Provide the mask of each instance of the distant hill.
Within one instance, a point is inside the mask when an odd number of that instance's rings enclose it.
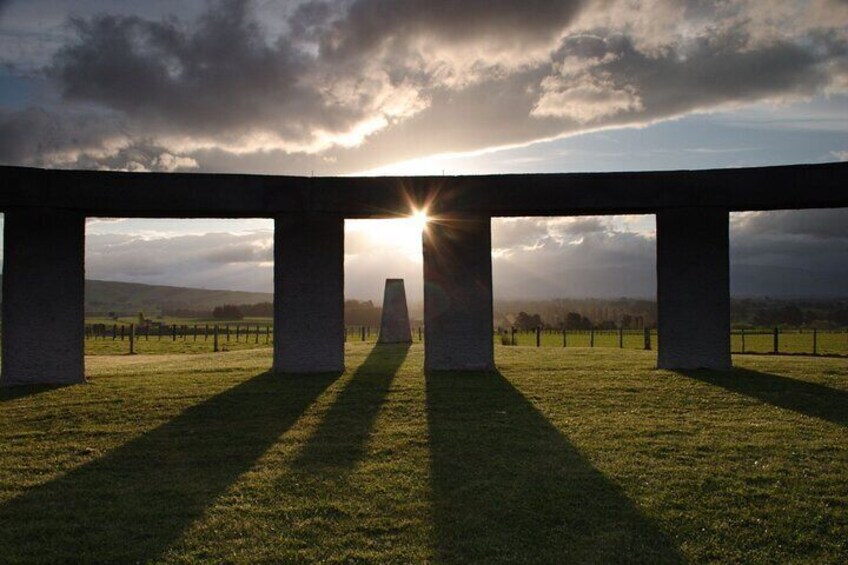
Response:
[[[170,286],[94,280],[86,280],[85,295],[85,311],[89,314],[96,314],[112,312],[127,315],[142,311],[147,315],[158,315],[163,309],[176,310],[211,311],[215,306],[226,304],[251,304],[273,301],[273,293],[267,293],[221,290],[212,290]],[[0,291],[0,300],[2,300],[2,291]]]

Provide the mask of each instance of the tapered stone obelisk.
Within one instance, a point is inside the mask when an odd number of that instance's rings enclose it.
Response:
[[[404,279],[386,279],[382,312],[380,332],[378,342],[382,344],[397,343],[412,343],[412,338],[404,283]]]

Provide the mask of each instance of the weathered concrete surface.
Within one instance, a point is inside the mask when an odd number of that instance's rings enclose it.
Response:
[[[83,214],[53,209],[34,209],[6,210],[4,228],[2,372],[0,379],[3,385],[54,383],[84,383],[84,250],[85,222]]]
[[[88,215],[159,217],[274,217],[277,213],[309,211],[340,214],[349,217],[392,217],[409,213],[411,206],[430,203],[432,212],[511,216],[652,213],[662,210],[696,205],[723,208],[731,211],[841,207],[848,206],[848,163],[687,171],[628,172],[432,177],[379,177],[313,178],[282,176],[182,173],[136,173],[50,170],[16,167],[0,167],[0,209],[19,206],[49,206],[83,211]]]
[[[702,369],[729,370],[731,366],[730,343],[729,221],[728,210],[705,208],[687,208],[660,212],[656,218],[657,241],[658,367],[665,369]]]
[[[311,373],[344,371],[344,218],[334,215],[309,213],[280,215],[275,218],[275,244],[274,357],[273,368],[276,373]]]
[[[412,343],[412,338],[405,288],[403,279],[386,279],[382,309],[381,324],[378,343]]]
[[[494,370],[491,240],[490,216],[477,216],[451,219],[442,218],[429,223],[423,234],[425,342],[425,371]]]

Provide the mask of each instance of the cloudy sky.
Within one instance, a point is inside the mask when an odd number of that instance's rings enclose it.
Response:
[[[0,0],[0,163],[50,167],[130,170],[280,173],[310,175],[553,172],[697,168],[824,162],[848,159],[848,5],[847,1],[551,0],[394,0],[173,2]],[[501,296],[652,296],[655,287],[653,217],[494,220],[493,229],[496,289]],[[238,289],[271,289],[272,227],[267,221],[91,221],[88,228],[88,277]],[[733,291],[738,294],[848,294],[848,215],[843,210],[733,215],[732,222]],[[413,296],[420,288],[419,235],[411,222],[347,223],[347,294],[357,297],[378,297],[382,277],[405,276]]]

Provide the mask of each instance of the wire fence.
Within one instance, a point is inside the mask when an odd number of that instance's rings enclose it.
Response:
[[[776,328],[762,329],[735,329],[731,331],[731,352],[737,354],[781,354],[843,356],[848,356],[848,328],[832,329],[800,328],[796,329]],[[661,343],[656,329],[622,330],[560,330],[544,328],[538,328],[534,330],[523,330],[498,328],[495,333],[496,343],[507,346],[564,347],[615,347],[623,349],[641,349],[648,350],[657,349]]]
[[[85,350],[87,354],[166,353],[201,353],[271,347],[275,329],[269,323],[223,324],[119,324],[90,323],[85,325]],[[730,332],[731,352],[735,354],[771,354],[833,356],[848,356],[848,329],[788,328],[760,328],[756,329],[735,329]],[[585,347],[655,350],[661,345],[656,329],[617,329],[561,330],[545,328],[527,330],[496,328],[493,337],[496,344],[502,346],[537,347]],[[377,343],[379,336],[379,328],[372,326],[345,326],[345,342]],[[424,342],[424,326],[415,326],[410,329],[413,342]]]

